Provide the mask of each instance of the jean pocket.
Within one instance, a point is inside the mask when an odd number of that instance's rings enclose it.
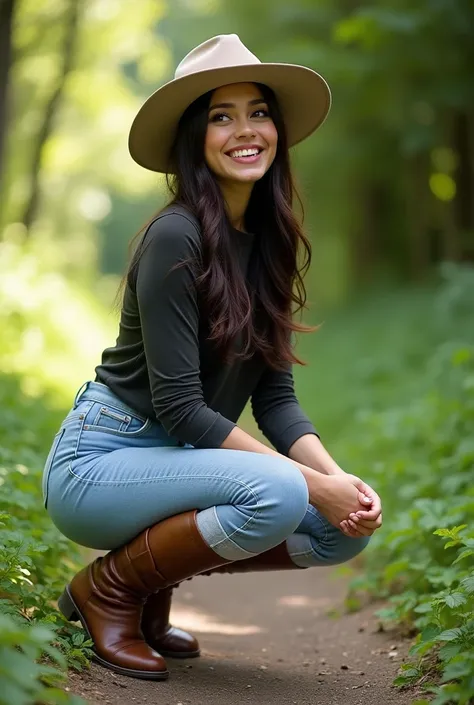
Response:
[[[135,413],[128,412],[120,408],[107,403],[95,402],[87,413],[84,420],[83,431],[98,431],[120,436],[131,437],[140,435],[149,429],[151,425],[151,420],[139,416]]]
[[[44,507],[47,508],[49,480],[51,471],[60,442],[66,429],[62,428],[55,436],[44,466],[42,478],[42,494]]]

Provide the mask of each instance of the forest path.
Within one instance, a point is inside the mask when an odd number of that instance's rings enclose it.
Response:
[[[399,638],[377,630],[377,622],[373,617],[373,607],[348,615],[343,614],[342,606],[346,584],[329,569],[233,575],[202,576],[186,582],[174,594],[172,623],[195,633],[201,641],[202,658],[186,660],[167,659],[171,677],[166,682],[151,682],[119,676],[95,664],[89,672],[71,675],[69,688],[93,705],[239,705],[245,703],[257,705],[409,705],[414,695],[399,692],[390,685],[409,646]]]

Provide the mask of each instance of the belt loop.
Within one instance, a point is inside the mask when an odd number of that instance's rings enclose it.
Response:
[[[75,397],[74,402],[73,408],[74,408],[78,405],[79,399],[82,394],[82,393],[86,391],[91,381],[87,381],[80,387]]]

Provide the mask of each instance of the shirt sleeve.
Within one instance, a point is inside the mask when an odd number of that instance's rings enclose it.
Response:
[[[252,412],[260,430],[275,448],[279,452],[287,456],[291,445],[300,437],[309,433],[319,436],[313,425],[300,406],[295,394],[292,368],[290,364],[286,370],[278,371],[268,368],[262,375],[251,397]]]
[[[178,213],[168,213],[158,218],[147,231],[144,244],[145,249],[139,260],[136,283],[136,291],[153,405],[156,417],[168,433],[180,441],[201,448],[220,447],[235,424],[207,406],[204,400],[200,374],[199,333],[199,311],[193,262],[199,261],[201,254],[201,236],[194,223],[185,216]],[[187,263],[171,271],[175,265],[183,261]]]

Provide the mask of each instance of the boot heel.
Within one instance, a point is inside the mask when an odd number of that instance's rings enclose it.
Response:
[[[79,616],[76,610],[76,608],[66,588],[58,600],[58,605],[59,609],[66,619],[70,621],[79,621]]]

